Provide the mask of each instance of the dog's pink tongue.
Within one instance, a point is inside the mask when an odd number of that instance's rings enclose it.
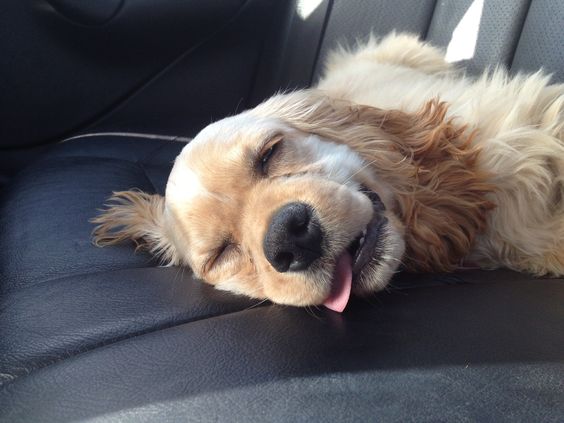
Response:
[[[335,269],[331,295],[324,301],[323,305],[332,310],[338,312],[342,312],[345,308],[348,302],[350,295],[352,283],[352,257],[348,252],[344,252],[338,259]]]

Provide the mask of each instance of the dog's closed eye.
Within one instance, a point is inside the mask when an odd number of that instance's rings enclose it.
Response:
[[[259,155],[259,159],[258,168],[261,175],[266,177],[269,173],[269,168],[271,164],[278,154],[281,146],[283,142],[283,138],[281,135],[277,135],[265,143],[265,144],[260,151]]]
[[[206,273],[223,264],[230,258],[238,252],[238,246],[230,241],[226,241],[226,242],[212,252],[209,257],[205,262],[204,267],[204,272]]]

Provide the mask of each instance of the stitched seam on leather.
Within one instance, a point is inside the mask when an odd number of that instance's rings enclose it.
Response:
[[[143,172],[147,180],[152,187],[154,193],[157,194],[157,189],[155,185],[151,179],[150,178],[143,164],[138,162],[137,164],[138,166]]]
[[[422,39],[425,40],[427,39],[431,26],[431,24],[435,15],[436,9],[437,11],[437,6],[438,0],[435,0],[432,7],[431,12],[429,15],[429,18],[427,23],[427,27],[424,34],[422,34]]]
[[[55,276],[45,279],[43,279],[35,283],[31,284],[27,284],[23,286],[12,288],[2,291],[3,296],[21,292],[23,292],[29,289],[33,289],[45,283],[52,283],[60,281],[67,279],[86,276],[92,276],[100,274],[117,272],[122,271],[142,269],[148,269],[157,268],[160,266],[156,265],[154,266],[127,267],[112,269],[98,270],[90,272],[85,272],[71,273],[59,276]]]
[[[312,63],[312,68],[310,74],[308,78],[308,85],[311,86],[316,75],[317,66],[320,58],[320,56],[325,39],[325,35],[332,13],[334,0],[328,0],[329,4],[327,6],[326,13],[319,35],[319,41],[316,50],[313,62]]]
[[[146,161],[159,152],[166,146],[169,145],[167,141],[163,141],[154,149],[150,151],[144,156],[142,158],[137,160],[136,163],[142,166],[145,171],[145,166],[147,165]],[[172,168],[173,162],[174,164],[174,158],[170,163],[166,164],[168,165]],[[150,166],[158,166],[163,167],[166,165],[153,165],[149,163]]]
[[[176,136],[157,134],[144,133],[128,132],[97,132],[91,133],[83,134],[66,138],[57,143],[60,144],[84,138],[105,137],[113,137],[136,138],[145,139],[164,140],[174,142],[190,142],[191,138],[180,136]]]
[[[117,158],[113,157],[99,156],[90,156],[82,154],[78,154],[76,155],[64,155],[58,156],[56,155],[52,156],[48,156],[38,162],[39,163],[51,160],[74,159],[78,159],[101,160],[110,161],[123,162],[135,165],[139,164],[138,163],[138,159]],[[162,164],[153,164],[150,166],[161,167],[165,168],[171,166],[167,163],[168,164]]]
[[[513,43],[510,56],[508,58],[507,65],[508,69],[513,70],[513,64],[523,33],[532,3],[532,0],[529,0],[520,23]]]
[[[166,145],[168,145],[164,142],[161,142],[157,147],[151,150],[144,156],[136,161],[135,163],[142,171],[146,179],[152,187],[154,193],[157,193],[157,189],[155,185],[149,176],[144,163],[149,157],[153,156],[159,151]]]
[[[0,385],[0,392],[5,391],[9,385],[23,377],[31,375],[35,372],[51,366],[68,359],[73,359],[79,356],[93,351],[97,349],[112,345],[141,336],[151,334],[163,330],[174,328],[180,326],[205,320],[209,320],[244,312],[255,309],[273,305],[269,303],[262,303],[239,310],[231,311],[226,313],[208,314],[190,319],[184,319],[178,320],[173,318],[169,323],[161,324],[154,327],[132,333],[122,337],[117,337],[111,338],[103,342],[97,342],[83,349],[78,349],[75,351],[65,350],[66,354],[42,363],[34,368],[33,363],[25,367],[25,371],[20,374],[10,374],[11,379]]]

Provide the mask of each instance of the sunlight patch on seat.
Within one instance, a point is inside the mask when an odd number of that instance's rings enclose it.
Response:
[[[475,54],[476,47],[483,10],[484,0],[474,0],[454,30],[450,41],[447,48],[445,59],[450,63],[473,58]]]
[[[311,15],[319,6],[323,0],[298,0],[296,7],[297,15],[303,20],[308,19]]]

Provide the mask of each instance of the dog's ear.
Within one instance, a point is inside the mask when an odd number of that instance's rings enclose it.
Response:
[[[150,194],[135,190],[113,192],[101,214],[91,220],[96,226],[92,232],[94,245],[101,246],[113,245],[128,240],[135,242],[138,249],[143,249],[148,251],[167,265],[179,264],[179,259],[174,246],[167,235],[166,224],[164,197],[156,194]]]
[[[406,141],[424,129],[428,132],[430,128],[422,128],[421,117],[426,115],[431,108],[419,114],[408,114],[398,110],[386,110],[341,99],[332,97],[320,90],[310,89],[274,96],[259,105],[250,112],[262,116],[267,116],[276,118],[303,132],[313,134],[334,142],[347,145],[367,160],[375,164],[378,169],[391,171],[396,170],[397,161],[404,157]]]
[[[381,124],[385,121],[388,112],[374,107],[353,103],[331,97],[318,90],[313,89],[309,90],[302,90],[287,94],[276,95],[256,107],[252,112],[257,115],[274,117],[282,120],[297,129],[307,133],[312,133],[335,142],[344,144],[357,143],[361,145],[376,138],[378,133],[382,133]]]

